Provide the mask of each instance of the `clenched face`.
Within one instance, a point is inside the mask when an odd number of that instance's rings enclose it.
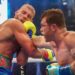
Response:
[[[41,29],[40,27],[41,34],[45,36],[50,34],[50,28],[46,21],[46,17],[44,17],[41,21]]]
[[[28,21],[26,20],[32,21],[33,17],[34,17],[34,13],[27,7],[24,7],[22,8],[15,13],[15,18],[16,18],[22,22]]]
[[[40,27],[41,34],[45,36],[47,42],[47,40],[51,40],[49,39],[52,37],[53,33],[53,31],[51,27],[53,26],[49,25],[48,24],[46,21],[46,17],[44,17],[43,19],[42,17],[41,24],[41,29]]]

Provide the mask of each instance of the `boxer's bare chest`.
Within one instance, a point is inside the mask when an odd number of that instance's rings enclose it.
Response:
[[[61,42],[61,43],[55,46],[54,51],[54,52],[56,55],[57,60],[59,64],[64,64],[62,65],[68,64],[74,60],[71,53],[71,50],[65,42]]]

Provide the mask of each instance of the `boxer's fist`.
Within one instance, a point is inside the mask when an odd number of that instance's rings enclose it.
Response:
[[[23,24],[24,28],[30,37],[31,37],[36,34],[36,28],[34,24],[30,21],[25,21]]]

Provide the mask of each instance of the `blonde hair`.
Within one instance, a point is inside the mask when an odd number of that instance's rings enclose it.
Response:
[[[34,17],[35,15],[36,11],[35,13],[35,8],[31,5],[27,3],[28,4],[23,4],[25,5],[21,6],[20,10],[25,7],[26,7],[32,11]]]

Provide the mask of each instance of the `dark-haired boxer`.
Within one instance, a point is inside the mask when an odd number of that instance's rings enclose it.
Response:
[[[70,67],[70,70],[71,68],[74,73],[75,71],[75,32],[73,31],[68,31],[66,26],[65,19],[63,12],[61,9],[50,9],[46,11],[42,14],[41,19],[41,30],[40,28],[41,33],[45,36],[46,40],[47,41],[51,43],[51,48],[52,46],[53,51],[55,54],[57,61],[60,66],[64,66],[69,65],[69,67],[66,68],[69,68]]]

